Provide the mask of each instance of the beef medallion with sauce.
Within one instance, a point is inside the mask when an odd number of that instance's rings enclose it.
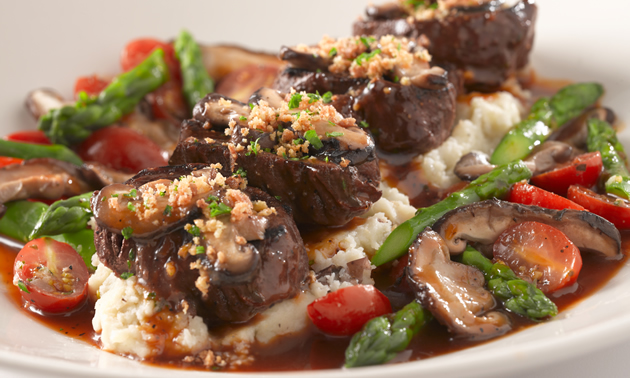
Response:
[[[205,163],[221,163],[224,176],[239,175],[246,176],[250,186],[259,188],[277,198],[290,209],[297,223],[328,225],[343,225],[367,211],[373,203],[380,198],[380,175],[372,138],[350,118],[345,118],[331,106],[324,104],[321,98],[315,94],[297,93],[283,95],[271,89],[263,88],[253,95],[248,105],[217,94],[207,95],[195,108],[193,118],[183,123],[179,144],[170,160],[170,164]]]
[[[314,93],[333,93],[332,103],[342,114],[356,118],[362,126],[371,131],[380,150],[390,153],[406,153],[419,154],[427,152],[441,145],[451,132],[455,117],[455,108],[458,78],[441,67],[430,64],[431,56],[416,40],[391,36],[376,38],[369,36],[334,39],[325,36],[316,46],[299,45],[291,48],[283,47],[279,56],[288,63],[288,67],[279,75],[273,87],[286,93],[292,89]]]
[[[498,0],[434,0],[418,2],[401,1],[369,6],[366,11],[366,17],[356,22],[353,27],[353,34],[382,36],[390,34],[412,38],[423,36],[429,40],[428,49],[437,64],[452,64],[463,71],[465,85],[468,89],[489,92],[497,90],[505,80],[527,65],[529,53],[532,47],[537,8],[533,0],[512,1]]]
[[[92,206],[96,220],[95,243],[100,261],[122,278],[135,275],[142,286],[164,299],[175,309],[202,316],[208,325],[246,321],[275,303],[297,295],[308,272],[308,257],[294,221],[277,200],[259,189],[248,187],[242,177],[225,177],[215,168],[200,163],[182,166],[156,168],[143,171],[125,183],[106,186],[92,198]]]

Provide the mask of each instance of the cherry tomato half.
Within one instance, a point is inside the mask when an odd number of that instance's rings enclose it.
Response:
[[[339,336],[352,335],[360,330],[366,322],[378,316],[384,315],[392,312],[391,305],[389,299],[377,289],[370,285],[357,285],[340,289],[314,301],[308,305],[307,310],[309,316],[316,327],[327,334]]]
[[[87,297],[88,281],[89,275],[88,270],[80,255],[68,244],[59,242],[47,237],[43,237],[29,242],[24,247],[17,255],[14,265],[14,275],[13,282],[20,290],[21,295],[28,304],[43,312],[50,313],[63,313],[72,311],[81,305]]]
[[[563,196],[567,196],[567,191],[570,185],[580,185],[586,187],[591,187],[595,185],[602,170],[603,163],[600,152],[596,151],[578,156],[569,164],[531,178],[531,183],[539,187]]]
[[[564,233],[553,227],[537,222],[523,222],[508,229],[501,234],[493,246],[494,261],[501,261],[510,267],[518,277],[531,282],[535,282],[537,287],[545,293],[550,293],[573,284],[577,279],[582,266],[582,260],[579,249],[568,239]]]
[[[510,191],[508,198],[508,201],[527,205],[533,205],[551,209],[562,210],[567,209],[584,210],[584,207],[581,206],[570,200],[532,185],[521,182],[514,185]]]
[[[24,159],[17,158],[0,156],[0,167],[2,167],[14,164],[18,164],[22,162],[23,160]]]
[[[142,38],[131,41],[127,44],[121,52],[120,64],[123,71],[128,71],[135,67],[150,55],[150,53],[157,48],[161,48],[164,52],[165,56],[165,61],[169,68],[171,79],[180,79],[180,73],[179,62],[175,56],[175,52],[172,44],[163,42],[159,40],[150,38]]]
[[[113,126],[100,129],[93,133],[84,141],[78,146],[78,154],[85,161],[94,161],[116,170],[127,172],[134,173],[146,168],[168,165],[162,153],[160,147],[151,140],[135,131],[127,128]]]
[[[26,131],[21,131],[10,134],[4,137],[5,140],[21,142],[36,144],[48,145],[52,144],[48,138],[42,131],[38,130],[30,130]]]
[[[601,195],[583,187],[577,185],[569,187],[568,194],[569,199],[581,205],[589,211],[602,217],[614,224],[619,229],[630,229],[630,203],[620,198],[607,195]]]
[[[90,96],[96,96],[104,89],[109,85],[109,81],[102,79],[96,75],[90,76],[85,76],[77,78],[74,88],[74,95],[75,99],[78,99],[78,94],[82,91],[86,92]]]

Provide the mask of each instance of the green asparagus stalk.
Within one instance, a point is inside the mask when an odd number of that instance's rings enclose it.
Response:
[[[461,263],[468,265],[473,266],[482,271],[486,280],[489,290],[496,296],[501,299],[508,310],[536,321],[557,315],[558,311],[557,306],[540,290],[533,284],[527,282],[517,277],[513,271],[506,265],[498,263],[493,264],[492,261],[486,258],[479,252],[469,246],[462,255]]]
[[[406,252],[411,244],[425,227],[430,226],[447,212],[461,206],[482,200],[493,198],[501,198],[506,194],[512,184],[531,177],[532,173],[523,162],[519,160],[496,168],[490,172],[481,176],[460,191],[453,193],[445,199],[438,203],[426,208],[419,209],[415,216],[397,227],[388,237],[371,260],[372,264],[378,266],[400,257]]]
[[[83,162],[73,151],[62,145],[42,145],[10,141],[0,139],[0,156],[5,156],[24,159],[43,158],[51,158],[72,163],[79,166],[83,164]]]
[[[183,30],[175,41],[174,46],[175,52],[180,62],[183,86],[182,85],[183,94],[191,110],[205,95],[214,91],[214,81],[209,75],[203,63],[201,51],[198,45],[193,38],[187,31]]]
[[[603,163],[606,173],[609,177],[605,183],[605,192],[613,194],[630,200],[630,173],[627,168],[626,163],[626,155],[623,147],[617,138],[615,130],[605,121],[594,118],[590,118],[587,123],[588,130],[587,147],[589,151],[600,151]]]
[[[87,223],[93,215],[90,206],[90,199],[92,196],[92,192],[88,192],[65,200],[60,200],[53,203],[41,216],[29,236],[30,240],[46,235],[55,235],[76,232],[86,229]]]
[[[411,340],[431,318],[431,313],[422,308],[418,302],[414,301],[396,313],[375,318],[366,323],[361,331],[354,335],[345,353],[345,366],[349,368],[363,366],[381,364],[393,359],[397,354],[405,349]]]
[[[38,128],[42,130],[53,143],[68,145],[79,143],[90,135],[95,130],[113,124],[124,115],[131,112],[143,97],[163,84],[168,78],[168,69],[164,59],[164,53],[161,49],[157,49],[132,70],[122,74],[113,80],[97,97],[91,98],[84,96],[73,106],[66,106],[52,110],[40,118]]]
[[[493,153],[490,160],[491,164],[500,165],[527,157],[533,148],[547,139],[551,132],[577,116],[588,107],[594,105],[603,93],[603,87],[596,83],[579,83],[566,86],[560,90],[551,98],[541,98],[533,105],[528,117],[515,126],[501,141]]]

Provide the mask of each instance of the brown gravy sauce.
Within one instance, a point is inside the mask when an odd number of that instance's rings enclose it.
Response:
[[[306,333],[282,338],[268,346],[252,346],[251,352],[256,360],[250,365],[238,367],[238,371],[278,371],[336,369],[343,365],[345,350],[350,341],[350,337],[329,337],[311,327]],[[52,330],[95,346],[99,347],[99,337],[92,328],[93,304],[87,303],[79,310],[65,316],[46,316],[29,310],[22,299],[18,289],[12,283],[13,262],[18,251],[0,243],[0,278],[7,289],[10,301],[23,309],[24,315],[36,320]],[[416,208],[429,206],[466,184],[459,184],[446,190],[440,190],[430,185],[424,177],[421,168],[408,157],[382,157],[380,165],[383,181],[392,187],[396,187],[410,197],[411,204]],[[624,264],[630,253],[630,231],[622,232],[622,246],[624,257],[618,261],[609,261],[592,254],[584,254],[582,270],[573,291],[553,299],[560,311],[565,311],[598,290],[609,281]],[[407,353],[402,354],[403,358],[397,358],[396,362],[419,360],[441,355],[495,340],[477,341],[455,338],[436,321],[432,320],[412,340]],[[364,219],[356,218],[346,226],[335,228],[311,227],[300,229],[311,261],[315,249],[328,248],[335,251],[334,237],[337,233],[348,230],[365,223]],[[390,299],[396,310],[413,298],[409,293],[391,289],[392,281],[391,276],[392,264],[386,264],[373,272],[378,286]],[[552,95],[560,88],[572,82],[565,80],[553,80],[536,77],[534,72],[520,83],[532,93],[532,99]],[[181,357],[166,357],[159,360],[144,361],[161,367],[203,369],[202,367],[183,363]],[[513,316],[513,330],[505,336],[536,324],[521,317]],[[470,94],[459,99],[466,101],[479,94]]]

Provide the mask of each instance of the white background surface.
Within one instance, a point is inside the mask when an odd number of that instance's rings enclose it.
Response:
[[[16,1],[0,0],[0,126],[2,134],[22,128],[34,128],[22,105],[26,92],[37,87],[52,87],[69,96],[76,77],[96,73],[107,75],[118,73],[118,54],[128,40],[144,36],[171,39],[182,28],[188,29],[198,40],[206,43],[225,42],[238,43],[252,48],[276,51],[283,44],[314,43],[324,34],[335,36],[349,36],[352,21],[362,12],[367,0],[290,1],[57,1]],[[601,291],[555,321],[471,350],[410,365],[399,365],[388,370],[374,369],[329,373],[324,376],[426,376],[442,372],[444,376],[559,377],[630,377],[630,292],[630,267],[626,266],[619,276]],[[630,73],[627,67],[630,60],[630,3],[625,1],[598,1],[540,0],[535,50],[532,61],[535,68],[546,77],[601,81],[608,91],[604,103],[611,107],[627,122],[630,118]],[[0,377],[77,376],[105,376],[109,374],[137,376],[172,376],[181,372],[158,370],[98,351],[50,331],[23,316],[5,299],[4,288],[0,288]],[[203,374],[187,372],[180,375],[208,376]],[[527,368],[540,362],[545,365]],[[35,356],[51,356],[53,360]]]

